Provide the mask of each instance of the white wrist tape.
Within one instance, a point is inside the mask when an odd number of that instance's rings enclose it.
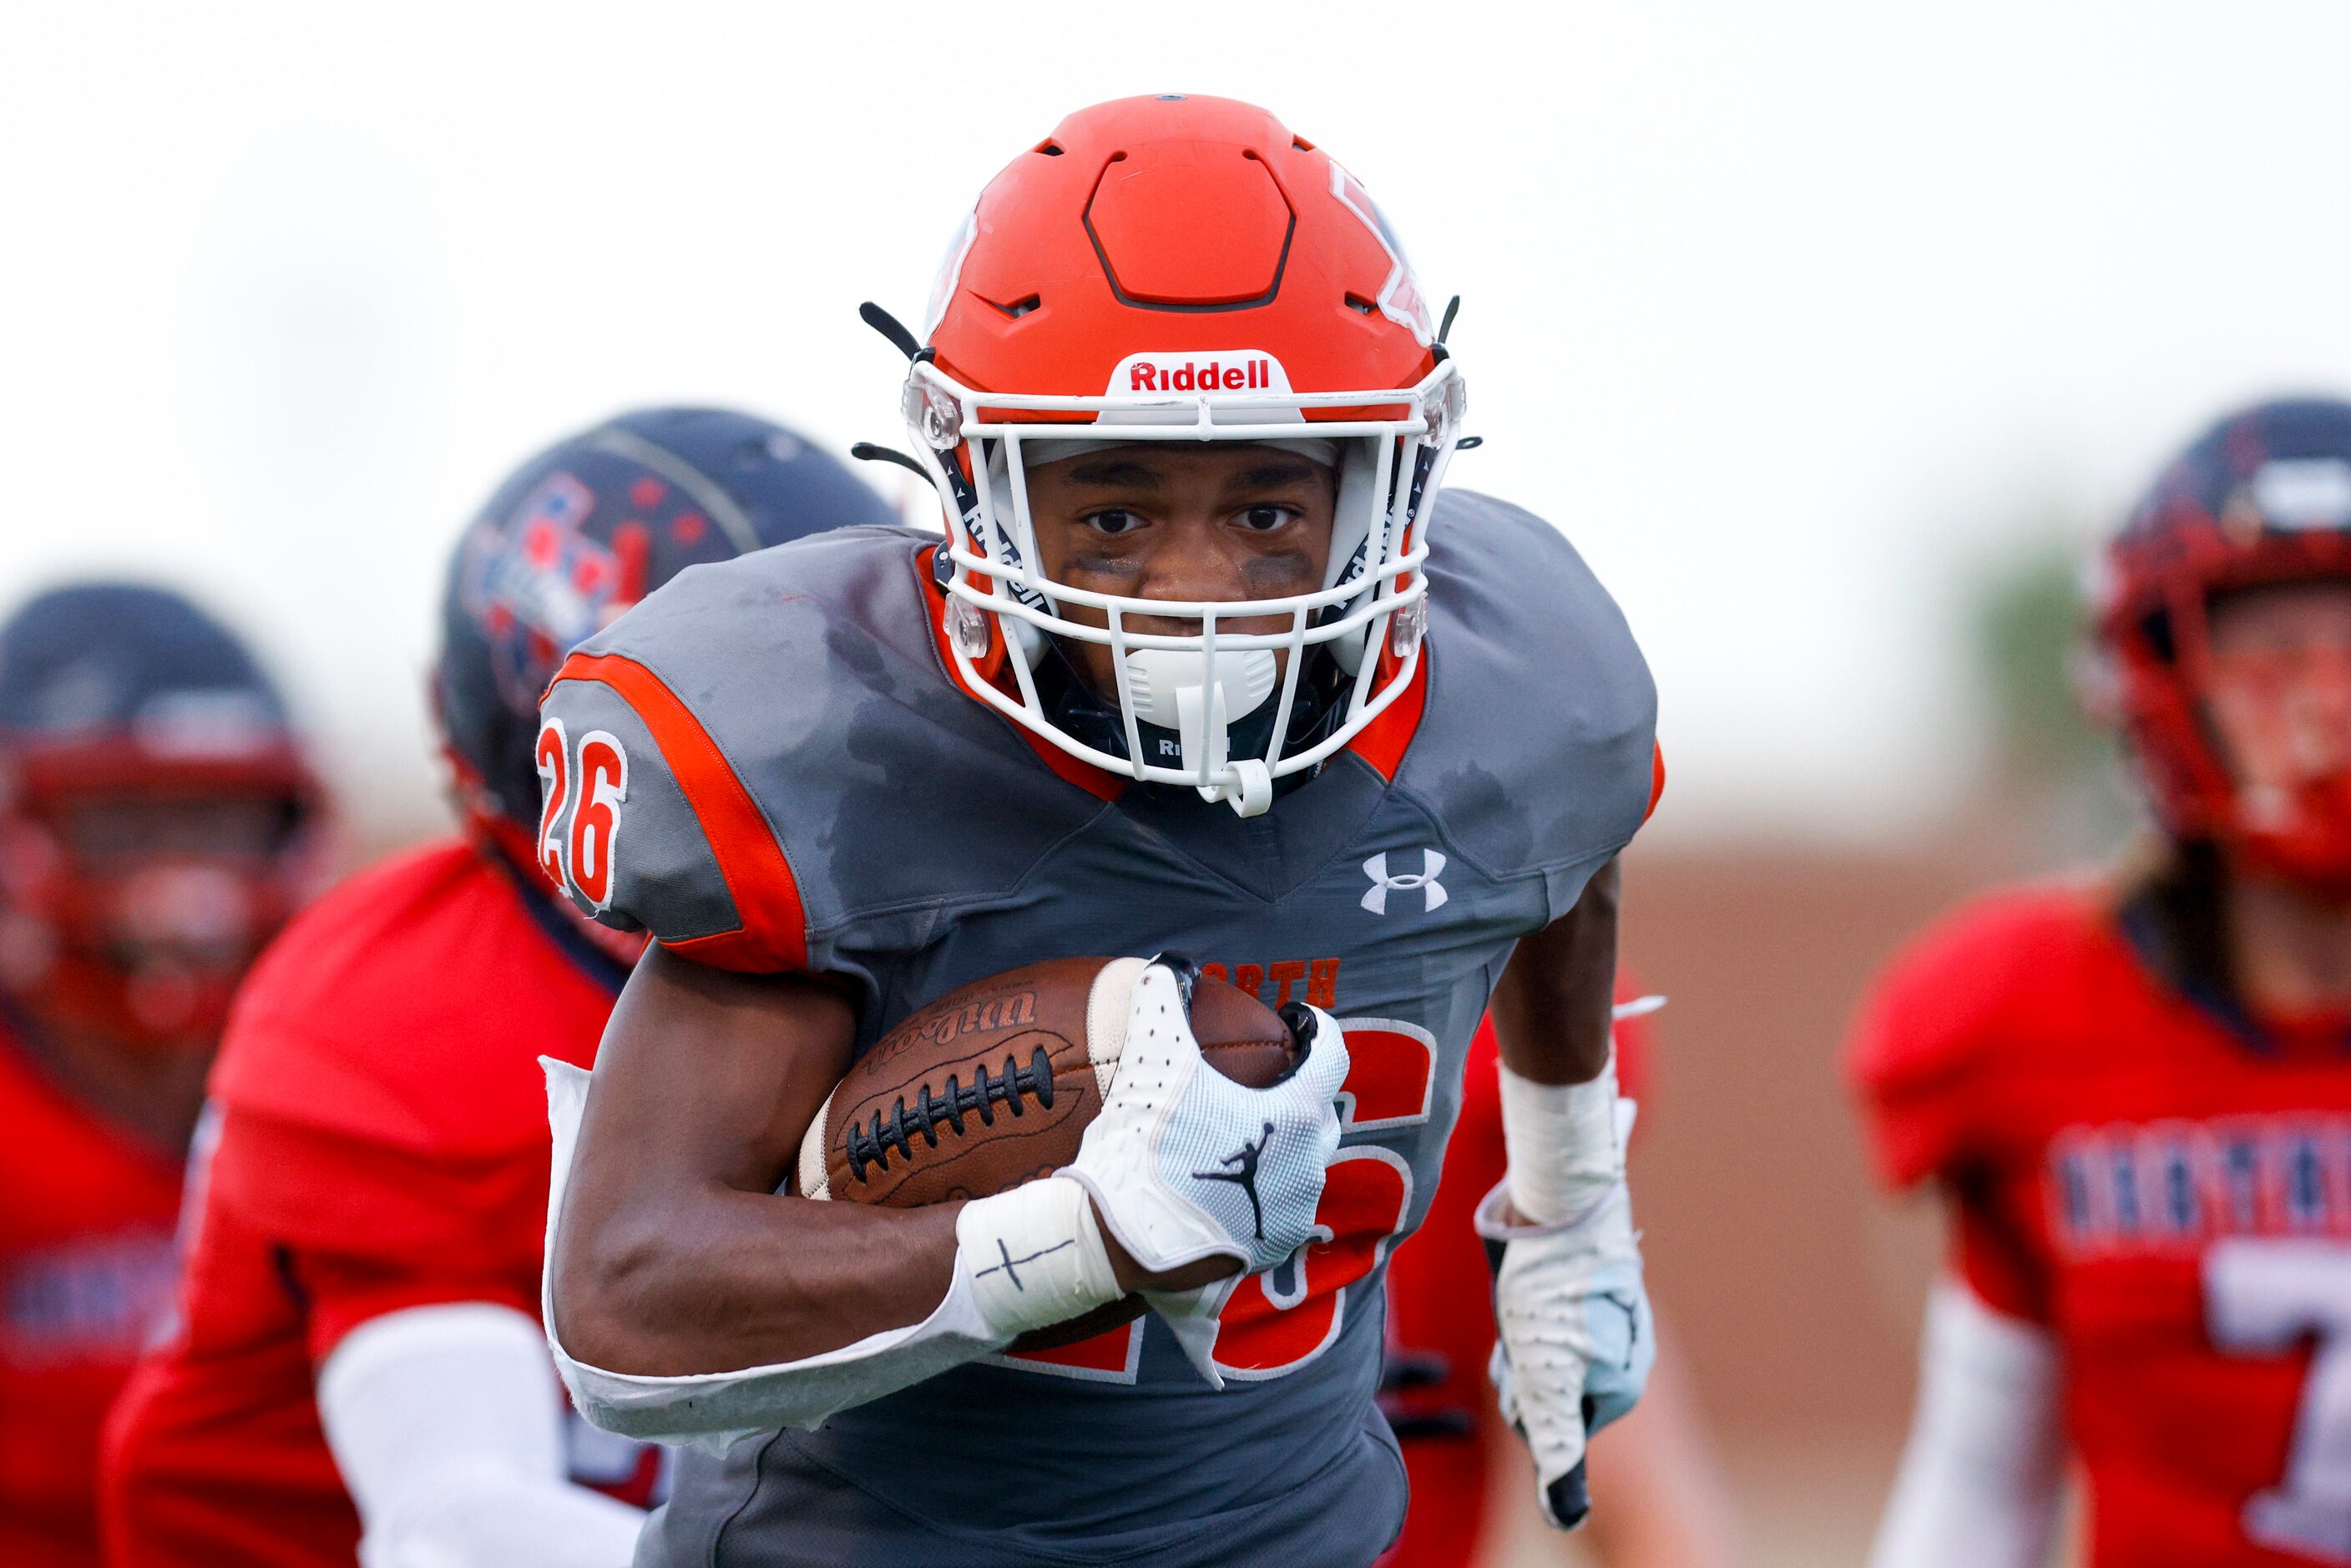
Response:
[[[1539,1084],[1500,1065],[1500,1097],[1511,1205],[1523,1218],[1539,1226],[1574,1222],[1613,1191],[1625,1176],[1624,1145],[1630,1123],[1630,1102],[1619,1102],[1614,1051],[1598,1076],[1586,1083],[1565,1085]]]
[[[1075,1180],[1051,1176],[991,1197],[967,1202],[957,1218],[958,1272],[969,1276],[974,1302],[988,1329],[1008,1341],[1023,1333],[1063,1322],[1113,1301],[1121,1294],[1087,1193]]]

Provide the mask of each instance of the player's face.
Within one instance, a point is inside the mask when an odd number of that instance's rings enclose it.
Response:
[[[1029,501],[1042,565],[1053,580],[1106,594],[1152,600],[1238,602],[1314,592],[1323,587],[1332,545],[1337,484],[1332,468],[1278,448],[1251,444],[1141,442],[1031,468],[1026,476]],[[1071,641],[1064,645],[1098,693],[1114,690],[1113,651],[1106,645]],[[1197,636],[1201,623],[1183,617],[1127,616],[1126,628],[1153,634]],[[1220,618],[1217,629],[1245,633],[1285,632],[1289,615]],[[1103,611],[1072,603],[1061,611],[1072,622],[1106,625]]]
[[[95,870],[118,873],[157,859],[189,856],[264,862],[282,848],[292,821],[289,804],[282,796],[263,792],[172,797],[95,796],[71,803],[63,812],[69,851],[78,862]]]
[[[2351,777],[2351,580],[2285,584],[2235,592],[2216,599],[2210,614],[2210,675],[2208,711],[2241,790],[2298,792],[2322,781]]]
[[[288,799],[265,790],[165,796],[98,794],[58,801],[52,823],[79,892],[73,922],[77,939],[102,951],[110,963],[131,974],[154,970],[220,971],[242,968],[259,936],[251,888],[268,874],[295,826],[296,811]]]

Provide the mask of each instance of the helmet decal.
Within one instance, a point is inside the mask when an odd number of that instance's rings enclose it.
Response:
[[[1368,192],[1333,159],[1331,163],[1332,194],[1343,207],[1355,214],[1375,236],[1391,260],[1391,269],[1374,301],[1386,318],[1410,329],[1424,347],[1435,340],[1436,326],[1423,289],[1405,256],[1402,243]]]
[[[925,336],[928,337],[944,316],[959,283],[964,262],[979,234],[977,210],[967,214],[948,246],[934,285],[925,316]]]
[[[516,706],[535,706],[548,677],[563,653],[606,624],[642,592],[641,584],[626,583],[620,552],[580,529],[596,507],[596,497],[569,471],[559,471],[549,475],[509,517],[484,517],[469,529],[462,545],[457,591],[467,611],[478,619],[487,635],[500,694]],[[664,492],[639,487],[657,503]]]

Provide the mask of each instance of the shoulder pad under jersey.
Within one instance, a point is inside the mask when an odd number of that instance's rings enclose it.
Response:
[[[1447,488],[1439,497],[1430,533],[1428,681],[1424,715],[1394,781],[1425,803],[1451,846],[1499,878],[1538,873],[1544,877],[1553,919],[1567,913],[1590,875],[1627,844],[1648,813],[1655,778],[1656,697],[1646,664],[1617,605],[1560,530],[1520,507],[1474,492]]]
[[[1959,906],[1917,936],[1883,969],[1857,1012],[1846,1050],[1845,1070],[1867,1127],[1880,1173],[1889,1186],[1904,1186],[1985,1154],[2043,1053],[2036,1047],[2078,966],[2074,960],[2096,946],[2103,908],[2092,889],[2042,883],[1989,894]]]
[[[908,528],[843,528],[679,574],[571,654],[542,703],[542,850],[581,909],[622,930],[644,929],[681,954],[718,967],[757,972],[856,970],[855,948],[899,950],[923,946],[957,910],[1016,897],[1019,876],[1055,843],[1105,806],[1099,798],[1043,770],[1014,727],[955,685],[941,657],[923,570],[935,538]]]
[[[548,1137],[540,1054],[583,1063],[591,1059],[613,996],[610,983],[580,967],[545,934],[516,877],[468,845],[449,841],[402,852],[355,873],[301,912],[274,941],[243,982],[209,1080],[210,1097],[232,1110],[308,1129],[323,1140],[458,1168],[522,1154],[544,1159]]]

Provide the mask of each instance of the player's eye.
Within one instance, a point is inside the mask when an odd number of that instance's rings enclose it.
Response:
[[[1090,529],[1100,534],[1114,537],[1129,534],[1143,527],[1144,519],[1135,514],[1122,508],[1105,508],[1084,516],[1080,520]]]
[[[1237,520],[1241,528],[1249,532],[1269,533],[1280,529],[1301,515],[1291,507],[1267,504],[1249,507],[1241,512]]]

